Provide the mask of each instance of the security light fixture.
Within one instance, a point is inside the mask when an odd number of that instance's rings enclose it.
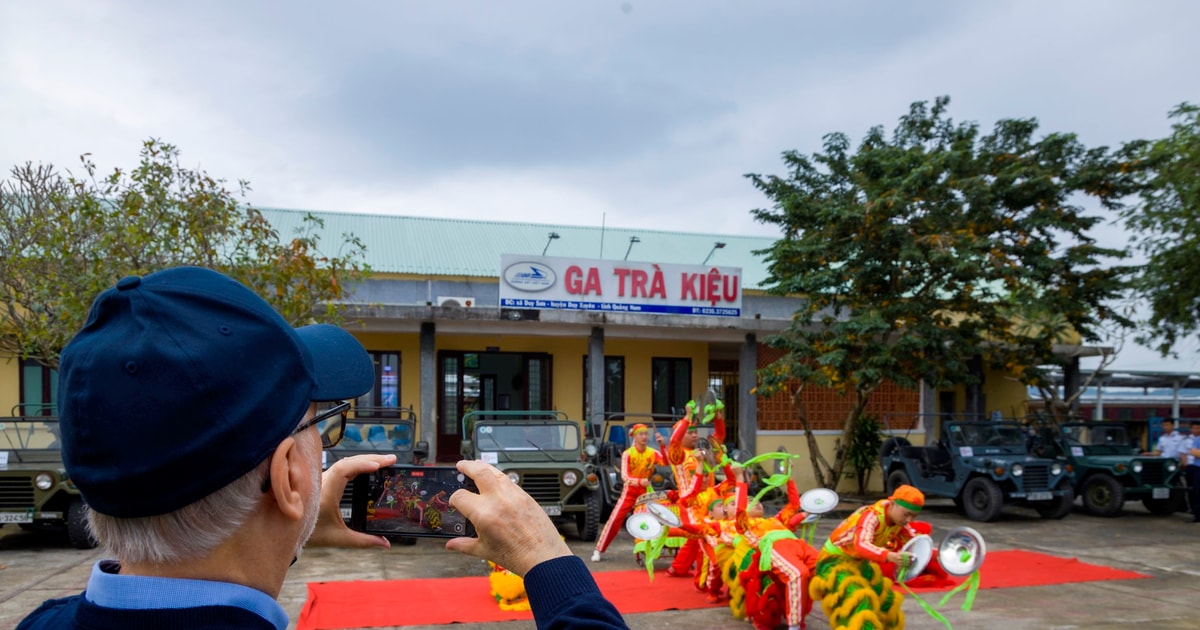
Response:
[[[637,236],[630,236],[629,241],[629,245],[626,252],[625,256],[623,260],[627,260],[630,253],[634,244],[640,242],[640,238]]]
[[[724,248],[727,244],[723,242],[715,242],[712,248],[704,260],[700,265],[705,265],[709,260],[715,251],[718,249]]]
[[[544,256],[550,245],[552,241],[560,238],[560,235],[556,232],[551,231],[548,235],[548,240],[543,250],[542,255]]]

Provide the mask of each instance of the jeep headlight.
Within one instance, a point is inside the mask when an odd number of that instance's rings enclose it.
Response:
[[[1132,465],[1132,469],[1134,473],[1141,473],[1144,467],[1143,462],[1139,461],[1135,461]]]
[[[588,458],[592,458],[596,456],[598,452],[597,447],[593,444],[587,444],[584,449],[584,453]]]
[[[1022,464],[1013,464],[1011,470],[1011,474],[1015,477],[1019,477],[1023,475],[1024,470]]]
[[[562,478],[562,483],[567,486],[575,486],[579,479],[577,472],[572,470],[568,470],[563,473]]]
[[[1176,471],[1178,466],[1175,460],[1168,460],[1166,464],[1166,469],[1168,472],[1172,472]]]
[[[520,479],[520,475],[515,471],[510,471],[506,473],[508,477],[514,484],[519,484]]]
[[[54,481],[51,474],[43,472],[36,475],[34,482],[36,488],[44,491],[50,489],[53,485]]]
[[[1050,471],[1053,476],[1057,476],[1062,474],[1063,470],[1061,463],[1053,463],[1050,467]]]

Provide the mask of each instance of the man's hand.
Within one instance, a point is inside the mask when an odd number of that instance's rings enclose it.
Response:
[[[460,488],[450,497],[450,504],[464,515],[476,528],[477,538],[461,537],[452,539],[446,543],[446,549],[490,560],[514,573],[523,577],[531,568],[548,560],[573,554],[550,519],[536,501],[502,472],[491,465],[475,460],[462,460],[457,463],[457,469],[472,478],[479,490],[478,494]]]
[[[340,513],[340,503],[346,487],[350,480],[361,474],[374,472],[382,467],[394,465],[396,459],[395,455],[357,455],[338,460],[323,473],[321,482],[320,505],[317,526],[305,546],[316,547],[367,548],[372,547],[390,548],[390,542],[384,536],[377,536],[351,530],[345,523]]]

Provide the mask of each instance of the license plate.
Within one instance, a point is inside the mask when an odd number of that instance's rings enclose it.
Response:
[[[545,513],[549,516],[559,516],[562,514],[562,510],[561,506],[555,505],[543,505],[542,507]]]
[[[351,519],[352,513],[352,508],[342,507],[340,510],[341,517],[345,520]]]
[[[1160,487],[1158,488],[1152,488],[1152,498],[1157,499],[1168,499],[1170,495],[1170,488]]]
[[[28,512],[19,513],[13,512],[4,512],[0,514],[0,523],[32,523],[33,521],[32,514]]]
[[[1040,492],[1031,492],[1027,494],[1027,499],[1031,501],[1042,501],[1051,500],[1053,496],[1052,492],[1046,491]]]

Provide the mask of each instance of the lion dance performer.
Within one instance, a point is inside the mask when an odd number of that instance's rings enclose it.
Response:
[[[601,533],[591,559],[594,563],[601,560],[601,555],[609,546],[633,508],[637,499],[646,492],[656,465],[666,465],[667,461],[660,452],[648,446],[650,428],[644,424],[634,424],[630,431],[634,444],[622,453],[621,475],[624,482],[621,495]]]
[[[855,630],[903,629],[905,623],[901,606],[902,596],[893,590],[893,580],[884,576],[881,566],[885,562],[902,563],[908,561],[900,551],[906,542],[917,535],[911,524],[924,505],[924,495],[911,485],[900,485],[889,498],[858,509],[835,528],[819,554],[815,576],[810,585],[810,595],[815,600],[819,600],[832,628]]]
[[[688,401],[686,415],[675,424],[668,443],[656,432],[659,447],[664,450],[672,471],[678,494],[677,504],[682,522],[688,524],[701,522],[707,515],[708,502],[701,502],[702,493],[714,484],[714,473],[705,470],[704,454],[697,450],[698,436],[697,425],[693,423],[693,415],[696,409],[695,401]],[[689,577],[693,564],[703,562],[701,537],[689,537],[677,553],[667,573],[673,577]],[[714,404],[713,431],[709,440],[712,449],[720,449],[724,441],[726,431],[723,412],[724,404],[718,399]]]

